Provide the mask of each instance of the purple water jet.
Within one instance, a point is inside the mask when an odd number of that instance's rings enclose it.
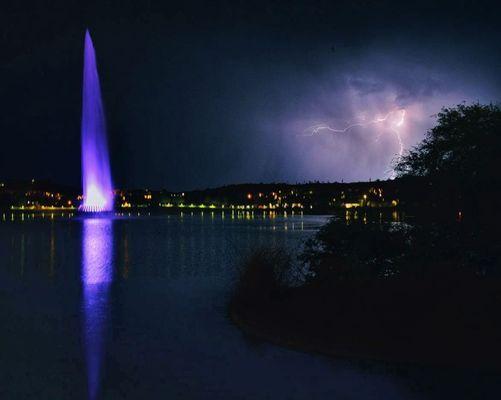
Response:
[[[111,211],[113,207],[113,194],[106,131],[106,125],[94,47],[89,31],[87,30],[85,36],[83,83],[82,121],[81,128],[82,166],[83,203],[79,209],[86,212],[94,212]]]

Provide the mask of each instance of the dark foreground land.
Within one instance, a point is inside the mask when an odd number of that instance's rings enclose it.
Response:
[[[395,231],[394,224],[387,225],[344,226],[334,221],[327,225],[307,247],[301,257],[299,268],[290,255],[276,249],[261,249],[246,261],[237,288],[230,305],[231,319],[245,332],[265,340],[298,349],[339,357],[380,360],[427,365],[452,366],[491,370],[499,370],[501,366],[501,279],[496,272],[499,265],[499,249],[488,242],[485,249],[483,235],[491,235],[491,231],[473,234],[459,222],[451,228],[408,228]]]
[[[265,304],[254,305],[234,302],[231,309],[232,320],[247,333],[277,344],[338,357],[383,360],[410,363],[489,368],[499,369],[501,327],[496,314],[500,309],[499,282],[489,284],[477,283],[473,285],[462,282],[453,287],[440,288],[413,284],[396,288],[391,285],[369,285],[361,283],[351,283],[332,288],[335,294],[330,291],[315,291],[310,288],[295,289],[281,295]]]

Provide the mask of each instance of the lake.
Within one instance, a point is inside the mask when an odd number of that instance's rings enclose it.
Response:
[[[279,245],[298,252],[303,241],[312,236],[328,217],[320,216],[272,216],[265,214],[207,212],[161,215],[117,215],[93,218],[64,214],[4,214],[0,224],[0,399],[344,399],[384,399],[479,398],[500,389],[497,376],[466,371],[397,366],[381,363],[331,359],[289,350],[248,338],[228,320],[226,307],[242,258],[260,245]]]

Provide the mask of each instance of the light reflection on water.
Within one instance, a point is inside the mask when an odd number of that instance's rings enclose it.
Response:
[[[116,218],[129,218],[148,217],[152,216],[156,217],[161,216],[169,218],[174,217],[182,218],[186,216],[198,218],[203,221],[207,215],[213,220],[219,220],[224,221],[225,217],[234,220],[273,220],[279,218],[285,220],[298,218],[302,218],[306,215],[302,212],[270,211],[225,210],[211,211],[207,213],[202,210],[194,210],[187,212],[183,211],[164,213],[152,213],[148,211],[136,212],[123,212],[117,211],[112,216]],[[404,212],[396,209],[377,209],[353,208],[351,209],[336,209],[332,215],[333,217],[344,219],[347,225],[355,221],[361,220],[365,224],[369,222],[403,222],[406,216]],[[21,222],[39,219],[72,219],[75,215],[71,212],[37,212],[27,213],[16,211],[9,214],[2,213],[2,221]]]
[[[82,264],[83,304],[83,326],[87,371],[88,390],[89,400],[97,399],[100,385],[104,348],[106,343],[106,333],[109,322],[109,287],[113,277],[113,220],[104,218],[83,219]]]

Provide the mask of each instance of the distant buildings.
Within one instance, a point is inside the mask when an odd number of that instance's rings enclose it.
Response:
[[[37,182],[34,179],[28,182],[0,182],[0,209],[23,210],[73,210],[77,208],[83,198],[70,188],[45,182]]]
[[[239,184],[210,189],[185,192],[171,192],[164,190],[156,191],[147,189],[127,190],[118,189],[114,192],[115,210],[126,209],[209,209],[232,210],[294,211],[309,213],[327,213],[333,209],[372,208],[394,208],[400,205],[398,181],[377,181],[375,182],[342,183],[268,184]],[[14,210],[77,209],[82,201],[82,196],[73,189],[40,182],[31,181],[14,183],[0,182],[0,208]]]

